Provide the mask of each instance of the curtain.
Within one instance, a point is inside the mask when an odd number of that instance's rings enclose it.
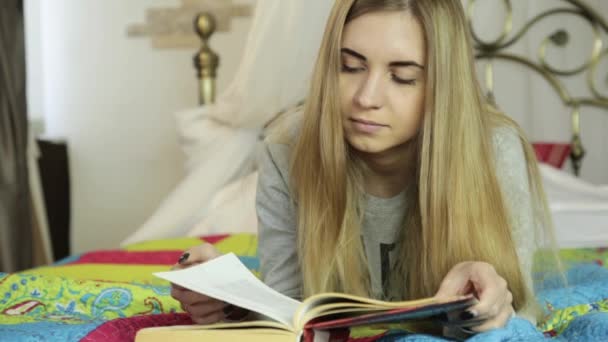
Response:
[[[309,79],[333,1],[323,0],[281,0],[277,1],[257,1],[254,16],[240,65],[232,82],[218,97],[216,103],[177,113],[176,118],[181,145],[187,157],[187,175],[148,220],[135,232],[124,240],[123,245],[150,239],[184,236],[206,215],[211,198],[223,186],[249,173],[254,169],[255,151],[262,127],[280,111],[294,106],[305,98],[309,85]]]
[[[32,245],[33,225],[27,161],[28,125],[26,110],[26,103],[24,29],[23,4],[21,0],[1,0],[0,5],[0,263],[2,272],[11,272],[30,267],[32,263]]]

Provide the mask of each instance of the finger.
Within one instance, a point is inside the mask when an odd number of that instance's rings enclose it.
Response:
[[[445,298],[470,293],[472,289],[470,281],[471,275],[469,263],[464,263],[456,264],[446,275],[442,281],[438,290],[435,296],[437,298]]]
[[[186,264],[183,265],[179,263],[175,263],[175,264],[171,266],[170,270],[172,271],[181,270],[189,267],[195,265],[194,263]]]
[[[506,295],[504,297],[503,302],[501,306],[500,312],[495,315],[497,316],[506,308],[511,308],[512,310],[512,301],[513,297],[511,292],[507,289],[506,291]]]
[[[176,288],[171,288],[171,296],[175,299],[182,303],[191,305],[192,304],[201,302],[205,303],[210,302],[216,302],[217,300],[215,299],[190,290],[180,290]]]
[[[470,265],[469,269],[470,273],[470,281],[474,288],[474,292],[479,300],[479,302],[467,310],[475,316],[483,315],[490,316],[494,316],[498,314],[504,302],[504,297],[507,291],[506,281],[497,274],[493,266],[487,263],[477,262]]]
[[[171,297],[180,302],[181,294],[183,290],[173,286],[172,285],[170,293]]]
[[[505,311],[513,313],[512,304],[512,295],[510,291],[507,291],[507,295],[505,297],[498,313],[483,313],[476,316],[471,313],[476,311],[477,309],[472,308],[461,314],[460,319],[452,319],[444,323],[445,326],[452,327],[456,327],[460,329],[470,329],[474,327],[483,327],[496,325],[501,328],[504,324],[500,316],[504,310]]]
[[[216,323],[221,321],[224,319],[224,315],[223,311],[220,310],[212,313],[208,315],[201,317],[197,317],[193,316],[191,317],[194,322],[201,325],[210,324]]]
[[[475,327],[469,328],[476,332],[483,332],[495,329],[502,328],[505,326],[512,316],[514,312],[512,306],[504,308],[499,314],[492,319],[487,321],[484,323]]]
[[[224,315],[224,309],[227,305],[223,302],[218,301],[214,302],[201,302],[190,305],[184,305],[185,311],[189,313],[192,317],[196,317],[201,318],[208,316],[217,312],[222,312]]]
[[[215,299],[202,295],[198,293],[186,290],[187,291],[180,291],[175,294],[174,298],[180,302],[185,304],[192,305],[198,303],[211,303],[216,301]]]
[[[489,275],[485,276],[482,275],[475,284],[476,288],[478,287],[479,299],[479,303],[473,306],[468,310],[474,315],[477,316],[484,315],[489,317],[493,317],[497,316],[505,305],[509,298],[509,292],[506,281],[502,277]]]
[[[184,252],[178,261],[178,264],[182,267],[200,263],[213,259],[221,255],[214,246],[208,243],[205,243],[200,245],[193,247]]]
[[[225,317],[224,321],[231,322],[241,322],[245,320],[251,314],[250,310],[234,306],[235,305],[228,305],[230,306],[224,309]]]

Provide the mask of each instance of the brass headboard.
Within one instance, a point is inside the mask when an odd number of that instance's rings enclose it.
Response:
[[[555,91],[565,106],[571,110],[572,126],[571,152],[570,156],[575,174],[579,175],[580,170],[585,153],[581,140],[580,119],[581,107],[594,107],[608,110],[608,94],[601,94],[597,82],[599,75],[598,67],[601,60],[608,58],[608,48],[604,48],[605,43],[602,39],[602,33],[608,33],[608,22],[601,15],[582,0],[560,0],[561,2],[570,4],[545,11],[528,20],[518,32],[513,32],[513,9],[511,0],[503,0],[497,1],[503,3],[506,13],[502,33],[495,41],[483,41],[476,32],[472,21],[474,9],[479,0],[468,0],[468,16],[477,59],[488,61],[485,70],[485,82],[489,100],[494,102],[494,90],[493,60],[499,60],[519,64],[536,73],[546,80]],[[559,29],[544,39],[538,48],[537,60],[508,52],[507,49],[521,40],[536,25],[547,18],[565,14],[579,17],[589,24],[593,32],[593,45],[588,58],[582,66],[570,69],[562,69],[552,66],[547,60],[547,47],[551,44],[564,48],[569,42],[570,35],[566,29]],[[588,88],[588,95],[581,97],[575,97],[570,94],[561,78],[585,74]]]

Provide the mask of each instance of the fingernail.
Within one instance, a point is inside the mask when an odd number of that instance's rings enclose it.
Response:
[[[187,253],[182,254],[179,259],[178,262],[180,264],[181,264],[187,260],[189,258],[190,254],[191,253],[185,252]]]
[[[463,320],[469,320],[475,318],[476,316],[475,312],[469,310],[462,312],[460,315],[460,319]]]
[[[228,317],[229,316],[234,312],[235,308],[235,306],[231,304],[227,304],[223,309],[224,314]]]

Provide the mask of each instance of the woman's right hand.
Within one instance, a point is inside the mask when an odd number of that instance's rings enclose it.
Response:
[[[182,309],[188,313],[196,324],[210,324],[218,322],[224,319],[233,307],[219,300],[209,297],[174,284],[172,284],[171,291],[171,296],[175,299],[180,302]],[[182,269],[211,260],[221,255],[211,244],[207,243],[194,247],[184,252],[177,263],[171,269]]]

